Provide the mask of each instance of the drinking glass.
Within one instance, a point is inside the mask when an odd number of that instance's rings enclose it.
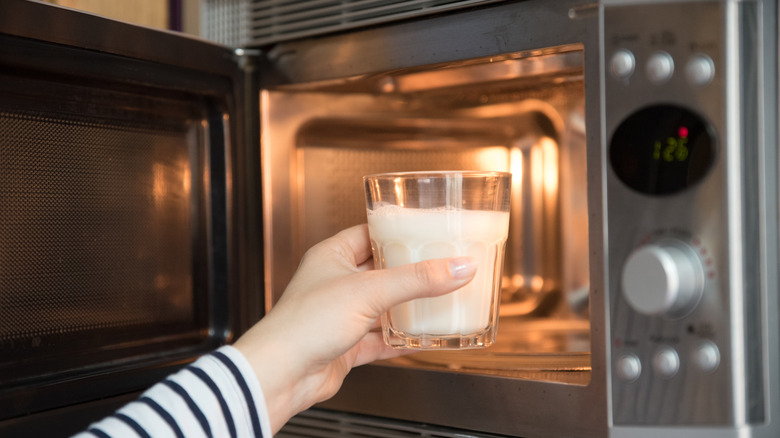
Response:
[[[508,232],[511,174],[504,172],[476,171],[430,171],[376,174],[364,177],[368,224],[375,267],[383,269],[431,259],[469,255],[477,261],[478,269],[472,281],[454,292],[438,297],[417,299],[395,306],[381,317],[384,341],[392,347],[418,349],[458,349],[487,347],[495,341],[497,329],[504,250]]]

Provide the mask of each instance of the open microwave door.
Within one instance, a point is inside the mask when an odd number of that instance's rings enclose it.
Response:
[[[248,130],[242,118],[246,85],[233,50],[200,40],[135,26],[50,5],[19,0],[5,0],[0,5],[0,233],[0,430],[2,435],[43,436],[75,432],[196,357],[228,341],[262,314],[260,254],[259,201],[247,189],[259,185],[258,148],[246,147]]]

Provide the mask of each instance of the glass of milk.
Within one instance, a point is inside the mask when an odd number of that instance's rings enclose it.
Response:
[[[367,217],[375,267],[383,269],[430,259],[470,255],[479,263],[476,275],[470,283],[452,293],[440,297],[417,299],[396,306],[383,315],[381,321],[385,342],[394,347],[417,349],[458,349],[488,347],[494,342],[497,330],[501,275],[505,244],[508,235],[511,173],[502,172],[475,171],[430,171],[377,174],[364,177],[367,207]]]

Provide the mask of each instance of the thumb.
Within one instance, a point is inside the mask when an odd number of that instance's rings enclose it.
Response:
[[[377,316],[396,305],[416,298],[433,297],[451,292],[469,283],[473,278],[477,269],[477,263],[472,257],[455,257],[457,258],[433,259],[387,269],[371,271],[371,278],[365,277],[365,286],[363,290],[370,294],[367,298],[376,312]]]

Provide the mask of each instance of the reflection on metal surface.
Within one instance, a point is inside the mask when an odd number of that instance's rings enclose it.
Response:
[[[512,197],[511,229],[502,285],[502,302],[504,314],[523,315],[549,311],[561,298],[560,240],[559,181],[559,166],[558,142],[540,132],[539,135],[527,135],[514,142],[511,152],[514,183]],[[552,123],[542,119],[539,126]]]
[[[582,57],[580,52],[569,52],[564,54],[543,55],[520,59],[513,59],[491,58],[489,63],[482,63],[439,70],[431,70],[392,77],[394,86],[390,87],[385,83],[383,88],[403,93],[442,88],[469,85],[479,82],[510,80],[520,77],[526,78],[559,73],[568,69],[578,69],[582,64]]]
[[[513,317],[500,319],[498,337],[496,343],[486,350],[440,351],[425,351],[382,362],[394,366],[410,366],[429,369],[501,376],[583,385],[588,384],[590,380],[591,363],[589,331],[589,325],[587,321],[575,319],[526,319]]]

